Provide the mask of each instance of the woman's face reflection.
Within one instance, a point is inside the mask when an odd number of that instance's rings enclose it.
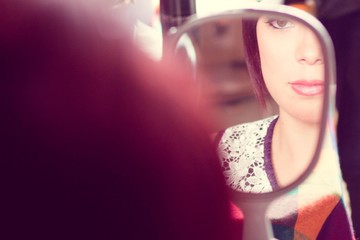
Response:
[[[283,19],[274,19],[266,17],[260,17],[256,27],[260,58],[263,77],[267,88],[274,99],[279,105],[281,114],[287,114],[308,123],[318,123],[320,120],[320,115],[323,102],[324,82],[324,66],[323,57],[319,41],[312,31],[305,26],[295,21]]]

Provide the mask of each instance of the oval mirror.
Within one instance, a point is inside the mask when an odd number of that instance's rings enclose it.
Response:
[[[225,176],[229,186],[236,191],[259,194],[273,192],[291,185],[312,165],[321,142],[326,119],[328,79],[325,45],[319,31],[302,18],[274,11],[266,11],[263,6],[260,10],[248,9],[237,10],[196,19],[183,26],[174,36],[173,53],[184,61],[184,66],[192,70],[200,98],[199,107],[203,104],[209,109],[207,118],[211,121],[210,133],[216,133]],[[285,6],[277,6],[293,9]]]
[[[325,132],[329,93],[329,86],[334,74],[333,50],[330,38],[325,29],[313,16],[301,10],[282,5],[256,5],[249,7],[241,7],[233,10],[195,18],[179,28],[171,36],[170,53],[180,58],[184,65],[192,71],[199,95],[199,107],[205,106],[209,109],[207,117],[211,122],[211,131],[217,144],[225,177],[234,201],[245,213],[245,228],[258,233],[261,227],[256,219],[262,218],[269,203],[275,198],[291,190],[303,181],[310,173],[317,161]],[[259,235],[243,239],[266,239],[268,235]],[[251,215],[246,213],[249,208],[260,214]],[[262,226],[269,231],[269,224],[265,221]]]

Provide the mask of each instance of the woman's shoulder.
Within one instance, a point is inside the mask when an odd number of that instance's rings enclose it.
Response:
[[[272,187],[266,172],[264,158],[264,149],[265,137],[269,127],[276,117],[276,116],[260,120],[233,126],[225,130],[221,138],[217,147],[218,153],[220,157],[227,185],[236,190],[247,192],[255,192],[253,193],[267,192],[271,191]]]
[[[224,131],[220,140],[220,143],[225,141],[229,142],[234,141],[244,141],[249,142],[249,140],[254,138],[255,140],[259,140],[260,138],[264,138],[271,123],[278,116],[273,116],[263,119],[246,123],[244,123],[232,126],[224,130]]]

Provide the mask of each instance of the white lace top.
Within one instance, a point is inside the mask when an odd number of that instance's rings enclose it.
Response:
[[[235,190],[239,191],[256,193],[271,192],[277,185],[271,161],[271,141],[273,129],[277,118],[277,116],[273,116],[265,119],[249,123],[236,125],[225,130],[218,145],[218,152],[222,161],[222,165],[227,184],[229,186]]]

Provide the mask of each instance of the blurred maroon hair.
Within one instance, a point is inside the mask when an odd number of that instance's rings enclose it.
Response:
[[[0,121],[1,143],[0,150],[1,226],[0,239],[229,239],[229,201],[218,158],[205,130],[205,122],[198,116],[199,110],[194,108],[192,93],[185,80],[188,76],[170,63],[156,64],[135,48],[126,34],[116,39],[108,39],[99,34],[96,14],[89,8],[66,1],[44,1],[2,0],[0,4]]]
[[[261,62],[259,52],[257,37],[256,30],[257,20],[243,20],[243,29],[245,56],[248,67],[251,80],[253,84],[255,93],[257,97],[263,106],[266,107],[266,100],[270,95],[266,87],[263,77],[261,67]]]

